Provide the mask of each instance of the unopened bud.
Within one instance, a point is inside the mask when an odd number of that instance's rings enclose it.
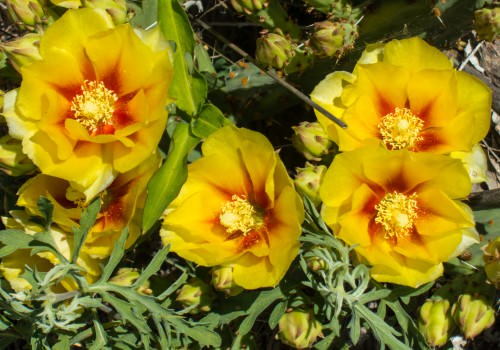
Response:
[[[3,43],[0,43],[0,50],[2,50],[10,61],[13,67],[19,72],[22,67],[30,64],[33,62],[42,59],[39,50],[39,42],[42,35],[34,33],[30,33],[11,41]]]
[[[295,133],[292,137],[292,143],[298,151],[304,155],[306,159],[310,160],[319,161],[323,157],[329,154],[333,146],[333,142],[328,137],[326,132],[319,122],[302,122],[297,126],[291,126]]]
[[[84,0],[84,7],[91,8],[101,9],[106,11],[111,17],[116,25],[122,24],[126,22],[128,18],[127,15],[127,8],[125,0]]]
[[[353,47],[354,42],[358,36],[356,23],[331,21],[316,22],[313,27],[314,31],[311,37],[310,42],[311,45],[316,54],[320,56],[331,57],[339,57],[348,49]]]
[[[260,10],[268,6],[268,0],[231,0],[231,4],[236,12],[241,13],[251,14]]]
[[[465,338],[472,339],[494,324],[495,320],[495,314],[494,310],[485,299],[479,296],[472,296],[469,294],[464,294],[459,296],[452,309],[452,314],[455,321],[460,328]]]
[[[279,326],[278,337],[283,343],[297,349],[302,349],[311,347],[316,342],[317,338],[322,336],[322,325],[315,318],[311,311],[294,310],[283,315],[279,321]]]
[[[487,245],[482,248],[484,255],[483,254],[484,266],[485,272],[489,282],[493,284],[498,289],[500,289],[500,237],[498,237],[494,240],[490,241]]]
[[[296,168],[297,174],[294,180],[295,185],[297,190],[302,194],[308,197],[313,203],[317,207],[321,204],[321,199],[319,194],[319,190],[321,182],[327,170],[327,166],[321,165],[315,166],[307,162],[304,168]]]
[[[277,33],[269,33],[257,39],[255,56],[258,63],[265,67],[272,67],[276,69],[281,69],[286,66],[295,53],[291,41],[287,39],[284,35]]]
[[[493,41],[499,37],[500,29],[500,8],[496,7],[491,9],[485,8],[478,10],[474,12],[474,22],[476,31],[479,39],[484,40]]]
[[[233,268],[230,266],[223,266],[212,269],[212,278],[211,282],[215,290],[223,292],[229,296],[234,296],[241,293],[244,289],[234,283],[233,278]]]
[[[309,269],[315,272],[322,270],[328,270],[328,265],[325,260],[319,257],[315,256],[311,256],[306,258],[307,265]]]
[[[17,24],[20,29],[24,30],[28,30],[32,31],[35,30],[36,26],[42,24],[47,21],[45,10],[43,5],[45,1],[35,0],[5,0],[7,7],[9,15],[13,21]]]
[[[450,311],[450,304],[448,300],[444,299],[438,300],[427,300],[420,309],[419,313],[418,324],[419,330],[425,338],[429,345],[434,348],[435,347],[443,346],[447,342],[452,322]]]
[[[124,286],[130,286],[141,276],[138,270],[134,268],[120,268],[114,276],[109,279],[109,282],[117,285]],[[148,294],[153,293],[149,287],[149,281],[147,281],[137,289],[139,293]]]
[[[205,283],[201,280],[197,278],[192,278],[178,290],[176,301],[180,303],[183,307],[187,308],[191,308],[190,313],[195,314],[202,312],[209,312],[211,309],[211,303],[214,297],[210,286]]]

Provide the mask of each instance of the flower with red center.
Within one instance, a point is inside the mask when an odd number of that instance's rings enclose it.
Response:
[[[300,197],[296,192],[283,164],[267,139],[259,133],[245,129],[239,129],[233,126],[225,126],[208,137],[202,146],[203,156],[188,166],[188,177],[178,196],[165,211],[161,233],[164,244],[170,244],[171,250],[186,259],[204,266],[233,266],[233,283],[246,289],[274,286],[280,281],[298,252],[301,224],[304,218],[304,211]]]
[[[368,48],[363,54],[352,73],[339,71],[329,74],[315,88],[311,94],[311,99],[349,125],[344,130],[316,110],[317,117],[326,130],[330,138],[338,144],[341,151],[353,150],[368,144],[381,143],[389,150],[407,149],[413,151],[422,151],[445,154],[455,151],[469,152],[488,132],[491,101],[491,92],[487,86],[478,79],[466,73],[454,70],[450,61],[443,53],[427,44],[419,37],[401,40],[393,40],[382,47]]]
[[[40,169],[42,173],[69,181],[73,187],[84,193],[88,201],[111,183],[118,174],[131,170],[155,153],[167,120],[165,106],[168,101],[168,91],[173,72],[168,49],[161,49],[160,44],[153,46],[151,41],[143,42],[129,24],[114,26],[110,17],[104,11],[92,9],[68,10],[64,15],[47,29],[40,42],[41,59],[21,68],[22,82],[17,94],[15,105],[5,113],[11,135],[23,140],[23,150]]]
[[[320,194],[323,201],[322,216],[337,236],[348,244],[355,246],[354,250],[372,266],[371,274],[374,279],[381,282],[390,282],[415,287],[434,280],[442,274],[443,268],[442,263],[459,254],[469,245],[477,241],[477,235],[471,210],[459,200],[470,194],[471,182],[461,162],[445,155],[438,155],[426,152],[416,153],[405,150],[389,151],[382,146],[362,148],[337,155],[321,183]]]

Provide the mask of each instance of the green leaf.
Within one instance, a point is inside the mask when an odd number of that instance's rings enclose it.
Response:
[[[194,53],[196,65],[199,72],[206,72],[212,74],[216,74],[216,71],[212,63],[212,61],[208,53],[204,47],[200,44],[196,44],[195,48],[194,49]]]
[[[82,246],[85,241],[89,231],[94,224],[100,209],[100,200],[101,199],[97,198],[84,210],[81,216],[80,223],[80,227],[73,227],[74,241],[74,247],[71,261],[74,265],[77,260]]]
[[[281,318],[285,312],[287,307],[287,303],[286,301],[282,301],[282,302],[277,303],[270,315],[269,318],[268,323],[271,330],[274,330],[278,324]]]
[[[129,1],[127,2],[127,6],[130,6],[136,13],[131,21],[134,27],[142,28],[144,29],[150,26],[157,20],[158,4],[158,0],[143,0],[139,3],[141,3],[141,7],[140,7]]]
[[[49,199],[43,196],[40,196],[37,202],[38,209],[39,209],[44,221],[44,226],[45,230],[49,230],[50,227],[52,223],[53,208],[53,204],[51,203]]]
[[[120,262],[124,254],[125,248],[125,243],[127,239],[128,235],[128,227],[125,227],[122,231],[119,240],[115,244],[114,248],[108,261],[102,272],[101,276],[98,283],[100,283],[108,280],[117,266]]]
[[[254,302],[248,310],[248,315],[241,323],[239,329],[239,336],[243,336],[250,332],[258,316],[274,302],[277,300],[282,298],[283,296],[282,292],[280,288],[276,288],[266,291],[260,292]]]
[[[175,318],[171,318],[167,321],[169,321],[178,333],[185,334],[199,343],[201,347],[205,346],[210,347],[219,347],[221,344],[221,339],[219,335],[212,331],[206,328],[199,326],[189,326],[183,321],[179,319]]]
[[[140,277],[136,280],[132,286],[133,289],[137,288],[143,284],[154,274],[161,268],[161,266],[166,259],[167,255],[168,255],[170,246],[168,245],[159,250],[156,254],[146,268],[141,272]]]
[[[147,323],[142,315],[137,315],[132,309],[132,304],[129,303],[111,294],[106,292],[102,292],[101,294],[104,301],[112,305],[115,310],[120,314],[123,320],[128,322],[132,324],[140,333],[150,333],[150,329]]]
[[[31,247],[30,245],[33,240],[33,236],[27,234],[23,231],[15,229],[8,229],[0,231],[0,241],[4,246],[0,248],[0,258],[7,256],[19,249],[28,249]]]
[[[192,133],[196,136],[201,138],[205,138],[209,136],[209,135],[225,125],[230,124],[230,122],[226,119],[221,111],[217,107],[212,104],[205,104],[202,108],[197,117],[191,120],[191,127]]]
[[[192,59],[195,45],[194,34],[187,16],[184,10],[177,0],[159,0],[158,5],[158,13],[159,25],[166,39],[174,41],[176,48],[174,55],[174,75],[170,90],[172,97],[176,99],[175,103],[179,108],[191,116],[196,115],[207,95],[207,84],[203,77],[197,72],[190,68],[186,59],[186,54]]]
[[[98,320],[94,319],[93,321],[95,338],[92,344],[89,348],[89,350],[100,350],[104,348],[106,346],[107,342],[107,337],[106,332],[104,328],[100,322]]]
[[[142,226],[144,231],[146,231],[153,226],[168,205],[177,195],[187,176],[187,155],[195,146],[199,142],[199,138],[192,135],[187,124],[178,124],[173,135],[169,153],[166,160],[160,169],[153,176],[148,185],[148,192],[145,206]]]

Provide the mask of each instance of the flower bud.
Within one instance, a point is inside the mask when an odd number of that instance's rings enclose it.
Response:
[[[340,57],[347,49],[352,48],[355,40],[358,36],[356,23],[331,21],[324,21],[322,22],[318,22],[313,25],[314,31],[311,37],[310,42],[313,49],[318,56],[331,57]]]
[[[297,349],[302,349],[311,347],[316,342],[317,338],[322,336],[322,325],[314,317],[313,313],[309,311],[310,312],[299,310],[294,310],[283,315],[279,321],[279,328],[278,337],[283,343]]]
[[[126,22],[128,18],[127,15],[127,8],[125,0],[84,0],[84,7],[102,9],[106,11],[111,17],[116,25],[122,24]]]
[[[455,321],[460,328],[466,339],[473,339],[484,330],[492,326],[495,321],[495,313],[493,308],[489,305],[485,299],[479,296],[472,296],[469,294],[464,294],[459,296],[452,309],[452,314]]]
[[[185,308],[192,308],[190,311],[191,314],[196,314],[202,312],[209,312],[211,309],[211,303],[214,297],[210,286],[205,283],[201,280],[197,278],[192,278],[178,290],[176,300],[178,302]]]
[[[315,256],[310,256],[306,258],[307,265],[309,269],[315,272],[322,270],[328,270],[328,265],[325,260],[319,257]]]
[[[485,264],[484,267],[488,281],[492,283],[498,289],[500,289],[500,237],[498,237],[494,240],[489,242],[486,246],[482,247],[484,253],[483,258]]]
[[[284,35],[277,33],[269,33],[257,39],[255,56],[258,63],[265,67],[272,67],[278,69],[284,68],[295,53],[291,41],[287,39]]]
[[[129,268],[125,267],[126,268],[120,268],[114,276],[109,279],[109,282],[121,286],[130,286],[141,276],[137,269],[133,268]],[[148,294],[153,293],[149,287],[149,281],[147,281],[137,289],[139,293]]]
[[[243,13],[250,14],[258,11],[268,6],[268,0],[231,0],[231,3],[235,11],[239,13]]]
[[[45,12],[42,3],[38,0],[5,0],[7,7],[9,15],[13,21],[17,24],[20,29],[25,30],[34,30],[36,25],[41,24],[45,18]]]
[[[450,157],[461,160],[464,166],[468,172],[472,183],[479,183],[487,181],[487,158],[480,144],[475,144],[470,151],[466,152],[460,151],[455,151],[450,153]]]
[[[499,37],[500,29],[500,8],[496,7],[491,9],[485,8],[478,10],[474,12],[474,22],[476,31],[479,39],[484,40],[493,41]]]
[[[33,62],[42,59],[39,50],[39,41],[42,35],[33,33],[30,33],[11,41],[3,43],[0,43],[0,49],[4,52],[14,68],[19,72],[21,67],[27,65],[31,64]]]
[[[435,347],[443,346],[447,341],[449,337],[449,333],[452,322],[450,311],[450,304],[448,300],[444,299],[438,300],[427,300],[420,309],[419,313],[418,324],[419,330],[425,338],[429,345],[434,348]]]
[[[293,126],[294,134],[292,137],[292,143],[298,151],[302,153],[308,160],[320,161],[322,157],[330,153],[333,143],[329,138],[321,124],[317,122],[302,122],[297,126]]]
[[[308,197],[313,203],[316,207],[320,206],[321,200],[319,193],[320,184],[323,177],[327,170],[327,166],[321,165],[315,166],[307,162],[304,168],[296,168],[297,174],[294,180],[295,185],[297,190],[302,194]]]
[[[230,266],[220,266],[212,270],[212,278],[211,282],[215,290],[223,292],[229,296],[234,296],[241,293],[244,289],[234,283],[233,278],[233,268]]]
[[[6,136],[0,137],[0,170],[7,174],[11,176],[18,176],[25,175],[34,171],[35,170],[35,166],[31,161],[22,151],[22,144],[21,140],[15,139],[8,135],[4,135]]]

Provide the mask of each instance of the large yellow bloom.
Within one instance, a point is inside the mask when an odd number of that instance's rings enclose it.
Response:
[[[11,135],[23,140],[23,151],[28,155],[44,174],[68,180],[80,191],[84,192],[89,200],[111,183],[117,175],[130,170],[155,153],[167,120],[166,105],[172,69],[168,50],[162,50],[146,45],[134,32],[131,26],[127,24],[114,27],[112,20],[105,12],[93,9],[81,9],[68,11],[47,30],[40,42],[40,52],[42,59],[22,68],[22,83],[18,92],[15,108],[5,112]]]
[[[443,270],[442,263],[459,254],[469,245],[477,241],[478,236],[474,228],[474,222],[471,210],[458,200],[469,195],[471,184],[468,175],[460,161],[444,155],[438,155],[426,152],[416,153],[405,150],[389,151],[380,146],[363,148],[338,155],[326,173],[320,189],[320,195],[323,201],[322,215],[325,221],[333,230],[335,235],[350,245],[355,245],[355,251],[373,266],[371,273],[374,279],[381,282],[390,282],[415,287],[433,280],[440,276]]]
[[[189,165],[187,181],[183,186],[179,195],[166,210],[161,231],[163,243],[171,245],[171,249],[183,258],[204,266],[233,265],[233,281],[242,288],[253,289],[277,285],[298,253],[301,224],[304,218],[304,212],[301,200],[296,192],[283,164],[266,138],[259,133],[245,129],[239,129],[233,126],[226,126],[208,137],[202,147],[203,157]]]
[[[443,53],[427,44],[421,38],[415,37],[410,39],[394,40],[381,47],[366,49],[355,68],[353,74],[341,71],[332,73],[317,85],[311,94],[311,99],[348,124],[348,129],[342,129],[316,110],[317,119],[322,123],[331,139],[337,143],[341,151],[352,150],[368,144],[381,143],[391,150],[404,149],[445,154],[454,151],[467,152],[488,133],[491,101],[491,92],[486,85],[476,78],[466,73],[454,70],[450,61]]]

